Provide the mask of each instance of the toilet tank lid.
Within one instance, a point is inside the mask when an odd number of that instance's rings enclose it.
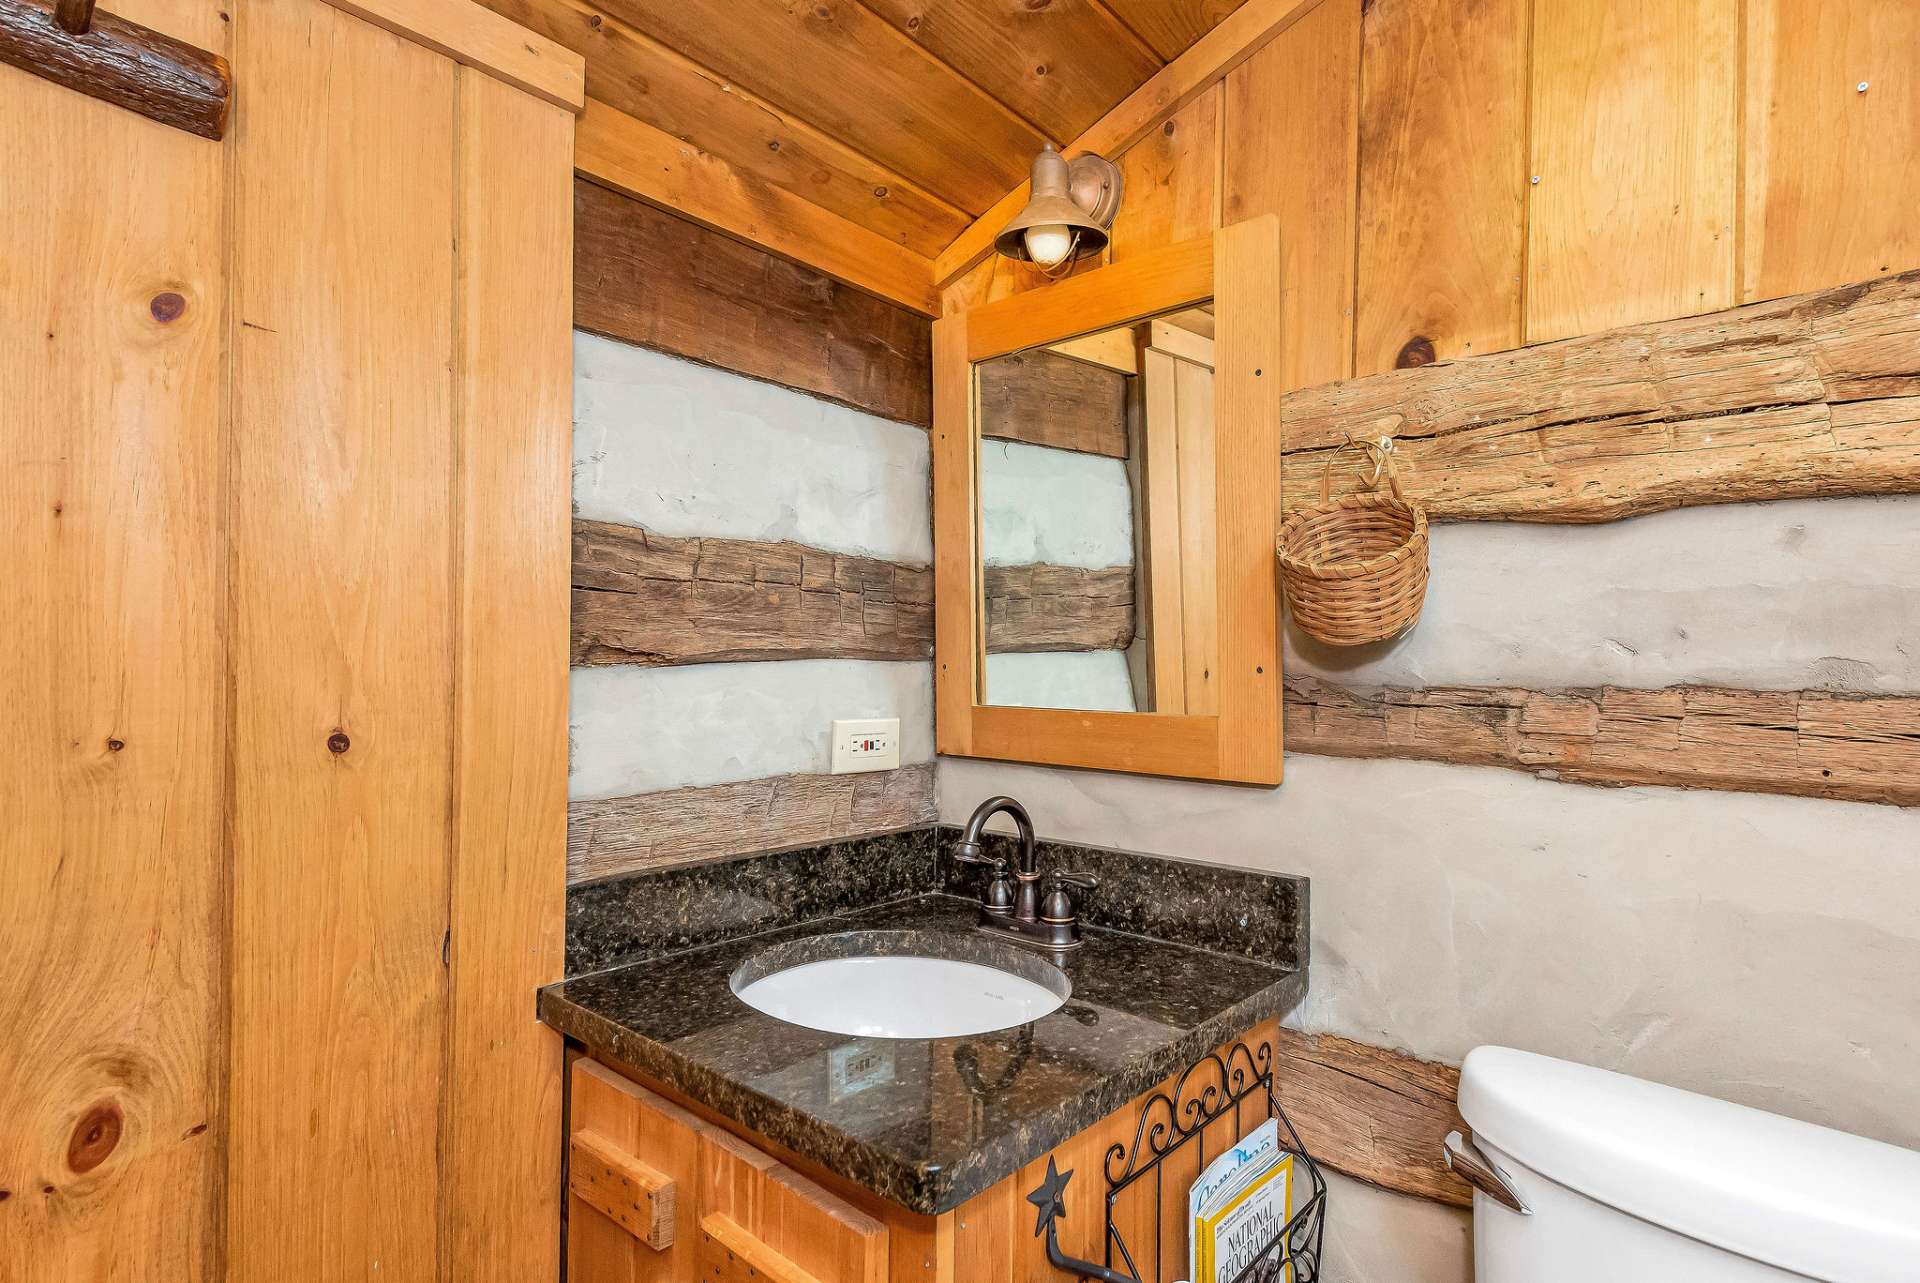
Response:
[[[1817,1279],[1867,1283],[1913,1280],[1920,1257],[1920,1153],[1685,1091],[1514,1049],[1487,1046],[1473,1050],[1463,1064],[1457,1104],[1476,1137],[1550,1179],[1610,1207],[1733,1252]]]

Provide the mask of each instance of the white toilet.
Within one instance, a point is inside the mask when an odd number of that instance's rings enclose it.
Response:
[[[1477,1283],[1766,1283],[1807,1278],[1851,1283],[1913,1283],[1920,1278],[1920,1153],[1598,1069],[1501,1047],[1480,1047],[1467,1056],[1460,1080],[1459,1107],[1473,1138],[1448,1137],[1449,1160],[1473,1182]],[[1524,1212],[1502,1204],[1509,1192]]]

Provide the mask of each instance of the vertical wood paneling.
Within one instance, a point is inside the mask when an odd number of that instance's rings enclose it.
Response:
[[[8,561],[0,579],[0,697],[10,746],[0,781],[0,1191],[0,1276],[12,1280],[212,1280],[221,1277],[216,1227],[223,999],[221,810],[224,661],[221,638],[222,395],[227,308],[223,253],[225,153],[221,147],[6,67],[0,71],[0,332],[7,346],[0,364],[0,541]],[[115,13],[220,52],[227,32],[212,4],[192,0],[121,0]]]
[[[242,93],[237,120],[232,551],[232,1131],[227,1224],[234,1283],[359,1278],[421,1283],[439,1276],[442,1081],[446,1058],[448,877],[454,634],[452,476],[454,67],[448,59],[315,0],[263,0],[237,13],[241,75],[268,92]]]
[[[535,1018],[533,991],[563,975],[570,574],[572,116],[485,75],[458,71],[458,221],[455,499],[460,515],[457,689],[445,1177],[448,1277],[467,1283],[522,1283],[558,1277],[562,1043]]]
[[[1280,391],[1348,377],[1352,372],[1356,178],[1355,174],[1361,19],[1361,0],[1327,0],[1227,76],[1223,223],[1230,224],[1270,212],[1279,216],[1282,263],[1279,316],[1282,350]]]
[[[1462,355],[1503,350],[1521,343],[1525,219],[1529,0],[1375,0],[1365,11],[1359,138],[1359,200],[1355,372],[1360,375]]]
[[[1218,183],[1222,87],[1217,83],[1126,151],[1119,159],[1124,181],[1122,205],[1114,224],[1109,255],[1112,260],[1210,234],[1218,223]]]
[[[1920,266],[1920,73],[1920,5],[1910,0],[1853,0],[1839,5],[1814,0],[1746,0],[1744,155],[1746,159],[1742,278],[1745,302],[1824,288]]]
[[[1535,0],[1531,94],[1532,184],[1530,188],[1526,340],[1540,342],[1632,324],[1717,310],[1733,304],[1735,287],[1736,97],[1735,53],[1738,0],[1612,0],[1604,5]]]

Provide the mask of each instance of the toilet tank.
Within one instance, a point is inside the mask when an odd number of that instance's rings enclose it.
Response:
[[[1458,1105],[1476,1146],[1506,1180],[1530,1214],[1518,1214],[1477,1191],[1474,1210],[1477,1283],[1616,1283],[1624,1279],[1671,1280],[1689,1283],[1765,1283],[1808,1278],[1846,1283],[1913,1283],[1920,1278],[1920,1153],[1626,1076],[1507,1048],[1479,1047],[1462,1067]]]

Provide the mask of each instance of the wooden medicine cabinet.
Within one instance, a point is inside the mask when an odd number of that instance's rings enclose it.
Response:
[[[945,754],[1270,785],[1281,779],[1281,655],[1274,539],[1280,520],[1279,254],[1277,220],[1264,216],[935,322],[933,460],[935,541],[937,746]]]

